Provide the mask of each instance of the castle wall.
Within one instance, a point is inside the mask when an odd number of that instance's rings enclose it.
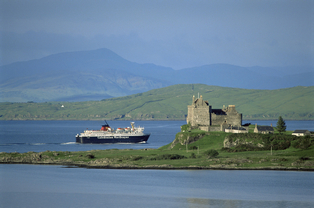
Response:
[[[213,127],[215,126],[210,126],[208,131],[221,131],[221,127],[219,126],[217,126]]]
[[[188,106],[188,110],[187,123],[189,123],[190,122],[192,126],[203,126],[208,129],[208,128],[210,125],[211,117],[210,113],[211,109],[211,106],[208,105],[207,101],[203,101],[202,96],[200,98],[195,101],[193,96],[193,100],[192,105],[190,105]]]
[[[213,126],[217,125],[221,125],[222,123],[226,121],[227,123],[233,126],[242,126],[242,114],[233,114],[221,115],[217,115],[213,113],[211,114],[212,120],[212,122],[211,120]]]
[[[194,109],[193,111],[194,107],[195,106],[189,105],[188,108],[187,123],[188,124],[189,123],[193,126],[195,126],[195,123],[193,117],[194,119]]]
[[[214,113],[211,114],[212,120],[212,124],[213,126],[220,125],[225,121],[227,121],[227,115],[217,115]],[[228,121],[227,123],[229,124]]]
[[[196,126],[196,125],[203,126],[210,126],[210,119],[209,110],[208,106],[204,107],[199,107],[192,109],[194,110],[193,115],[194,125],[192,123],[192,126]]]
[[[238,114],[239,113],[235,114],[228,114],[228,119],[227,117],[228,121],[227,119],[228,124],[231,124],[233,126],[242,126],[242,114]]]
[[[218,115],[214,112],[219,112],[219,109],[213,109],[213,113],[211,113],[212,121],[212,125],[220,125],[224,122],[226,121],[226,123],[231,125],[234,126],[242,126],[242,114],[240,114],[235,110],[235,106],[231,105],[230,105],[226,111],[224,111],[224,114],[220,114]]]

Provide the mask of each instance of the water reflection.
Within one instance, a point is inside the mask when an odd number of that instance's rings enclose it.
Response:
[[[314,205],[313,204],[305,202],[283,201],[268,201],[240,200],[226,200],[214,199],[192,198],[187,198],[186,201],[186,207],[193,208],[197,207],[198,208],[206,207],[206,208],[210,207],[211,208],[246,208],[258,207],[277,208],[296,208],[294,207],[310,208]]]

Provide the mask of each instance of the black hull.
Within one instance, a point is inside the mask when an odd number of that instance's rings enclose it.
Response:
[[[76,136],[76,143],[89,144],[94,144],[113,143],[134,143],[147,142],[148,139],[150,135],[148,134],[141,136],[130,136],[126,138],[121,138],[117,137],[111,138],[107,138],[89,137],[84,137]]]

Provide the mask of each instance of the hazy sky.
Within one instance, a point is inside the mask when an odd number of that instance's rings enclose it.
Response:
[[[89,50],[101,48],[108,48],[124,58],[139,63],[152,63],[177,69],[208,64],[221,63],[233,64],[241,66],[277,66],[300,65],[314,66],[314,1],[297,0],[293,1],[286,0],[280,1],[273,0],[267,1],[255,0],[239,1],[209,0],[162,0],[158,1],[124,0],[94,1],[76,0],[0,0],[0,34],[1,64],[40,58],[51,54],[63,52]]]

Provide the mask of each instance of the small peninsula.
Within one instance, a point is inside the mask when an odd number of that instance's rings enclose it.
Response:
[[[240,134],[235,134],[223,132],[208,132],[197,129],[190,129],[189,125],[185,125],[181,127],[181,132],[177,133],[176,137],[173,142],[157,149],[120,149],[96,150],[75,152],[63,151],[54,151],[18,153],[0,153],[0,163],[5,164],[27,164],[50,165],[60,165],[72,167],[97,168],[110,169],[217,169],[240,170],[291,170],[314,171],[314,150],[313,139],[309,137],[300,138],[292,135],[289,131],[282,134],[276,132],[272,135],[265,135],[252,133]],[[228,148],[225,147],[228,142],[236,141],[240,141],[242,137],[242,143],[238,142],[238,145]],[[273,141],[272,147],[266,142],[271,140]],[[255,125],[250,125],[252,132]],[[264,142],[264,147],[259,146]]]

